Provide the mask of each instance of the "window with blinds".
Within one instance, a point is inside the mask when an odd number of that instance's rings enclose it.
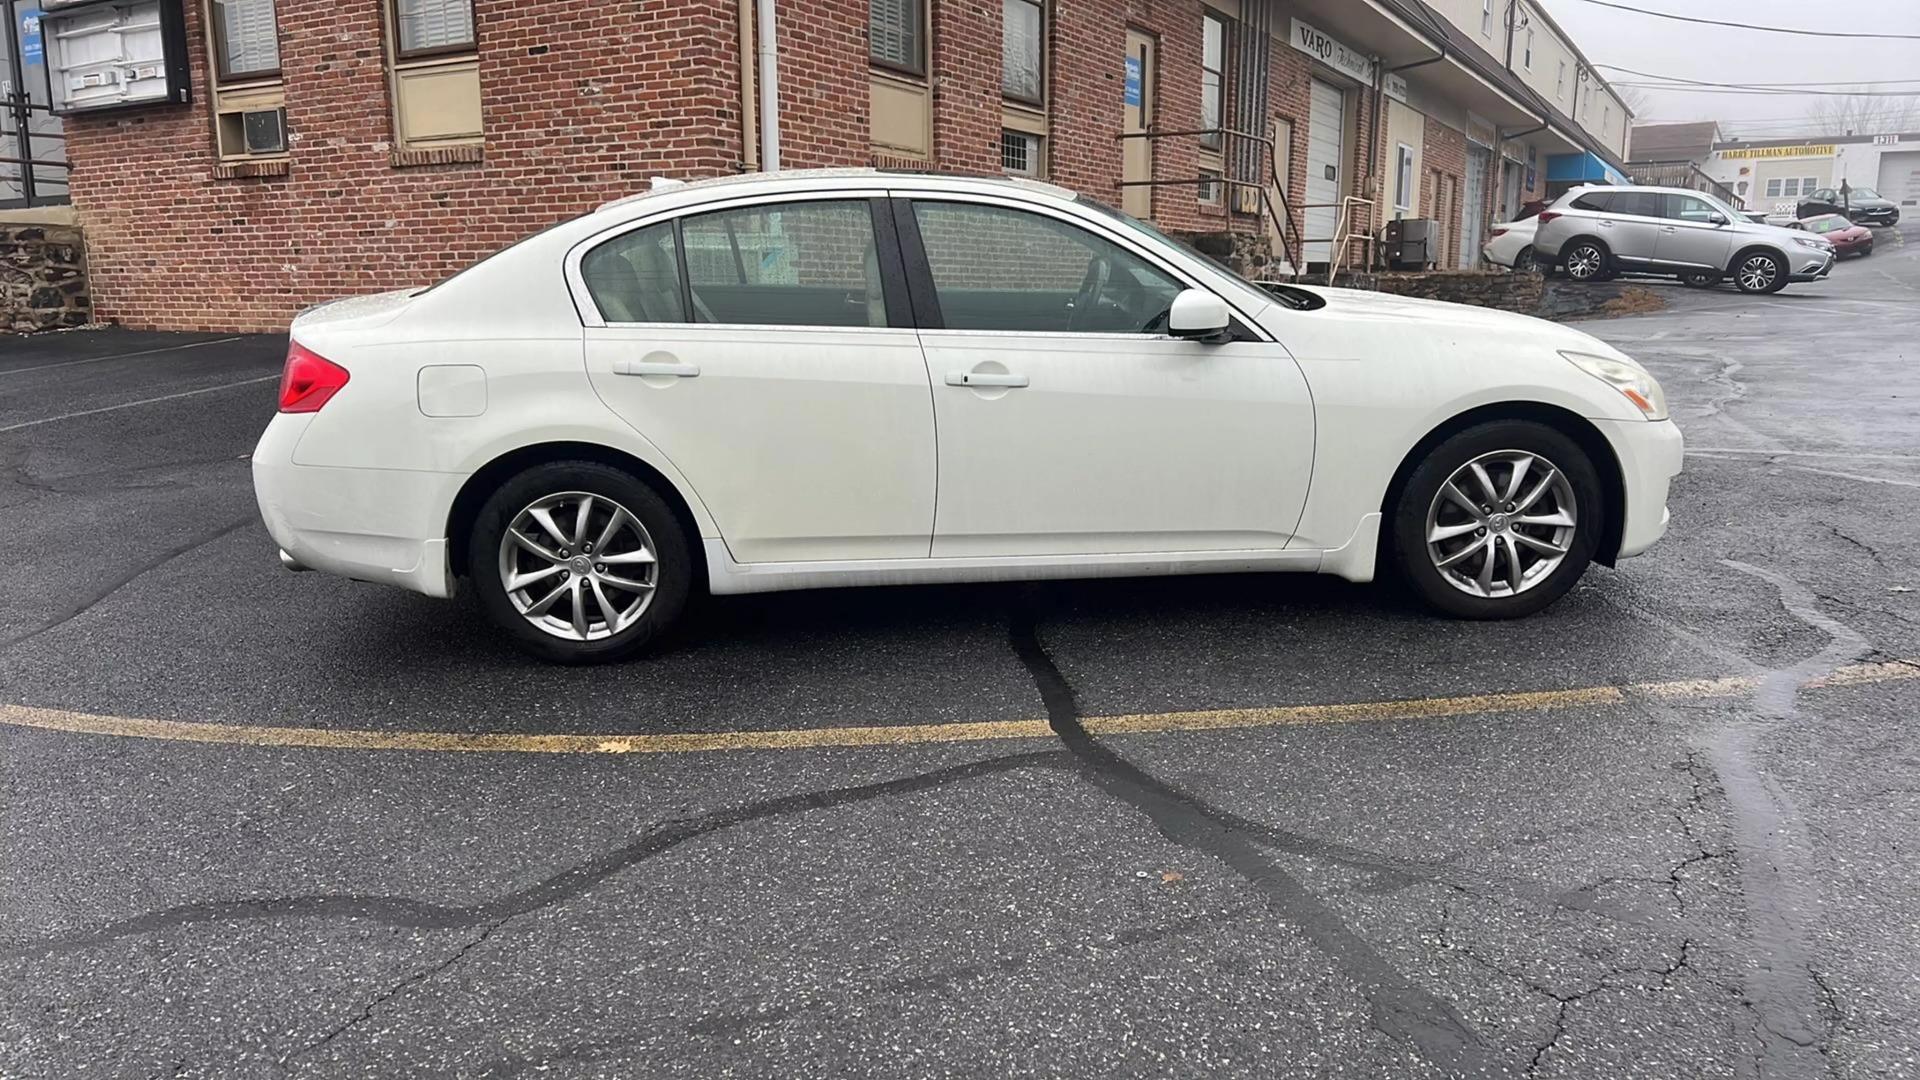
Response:
[[[471,0],[393,0],[395,32],[398,55],[402,58],[472,50],[476,42]]]
[[[277,24],[274,0],[212,0],[211,9],[216,52],[217,77],[222,81],[267,77],[279,74],[280,66],[277,39]]]
[[[1032,0],[1003,0],[1003,67],[1002,88],[1004,96],[1038,106],[1042,101],[1043,41],[1044,25],[1042,5]]]
[[[1200,137],[1201,146],[1212,149],[1220,149],[1223,143],[1222,135],[1216,130],[1223,125],[1224,90],[1226,59],[1226,26],[1224,20],[1208,12],[1203,17],[1202,81],[1201,94],[1201,127],[1211,132]]]
[[[870,0],[869,41],[870,58],[873,62],[919,75],[925,74],[923,0]]]

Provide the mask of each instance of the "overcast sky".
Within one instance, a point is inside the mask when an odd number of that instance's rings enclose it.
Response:
[[[1593,63],[1619,65],[1657,74],[1705,81],[1762,83],[1832,81],[1849,85],[1877,80],[1920,79],[1920,42],[1806,37],[1690,24],[1612,9],[1584,0],[1540,0]],[[1620,0],[1632,6],[1698,17],[1799,29],[1920,34],[1920,0]],[[1635,121],[1719,120],[1734,134],[1753,138],[1811,133],[1806,111],[1814,99],[1803,96],[1773,96],[1647,91],[1647,104]],[[1609,80],[1633,80],[1637,77],[1606,69]],[[1920,81],[1884,88],[1920,91]]]

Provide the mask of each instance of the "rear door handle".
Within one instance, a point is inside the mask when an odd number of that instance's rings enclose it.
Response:
[[[1008,373],[976,372],[948,372],[945,382],[948,386],[1021,388],[1029,386],[1030,382],[1028,376]]]
[[[642,361],[616,359],[613,364],[613,370],[616,375],[697,377],[700,373],[700,366],[690,363]]]
[[[1672,234],[1677,233],[1677,227],[1673,226],[1665,226],[1660,229],[1660,232],[1664,234]]]
[[[1605,228],[1610,228],[1614,224],[1612,220],[1602,220],[1598,222],[1599,226]]]

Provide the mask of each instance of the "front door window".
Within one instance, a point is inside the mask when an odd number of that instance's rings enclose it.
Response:
[[[1154,334],[1164,332],[1168,310],[1181,285],[1152,264],[1115,243],[1073,224],[1035,213],[989,205],[916,201],[914,212],[926,253],[945,328],[1007,331]]]

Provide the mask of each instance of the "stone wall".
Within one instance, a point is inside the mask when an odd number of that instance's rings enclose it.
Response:
[[[92,308],[87,275],[84,239],[80,228],[68,225],[0,223],[0,331],[28,332],[82,326],[92,321]]]
[[[1340,275],[1334,283],[1340,287],[1362,289],[1533,314],[1539,307],[1544,289],[1544,278],[1539,273],[1512,273],[1504,271],[1441,271],[1422,273],[1348,273]]]
[[[1446,271],[1425,273],[1350,273],[1339,276],[1336,286],[1506,310],[1559,321],[1593,317],[1643,313],[1665,309],[1666,303],[1657,292],[1642,285],[1620,281],[1581,284],[1562,280],[1548,281],[1538,272],[1516,273],[1501,271]],[[1318,279],[1307,278],[1305,283],[1318,284]]]

